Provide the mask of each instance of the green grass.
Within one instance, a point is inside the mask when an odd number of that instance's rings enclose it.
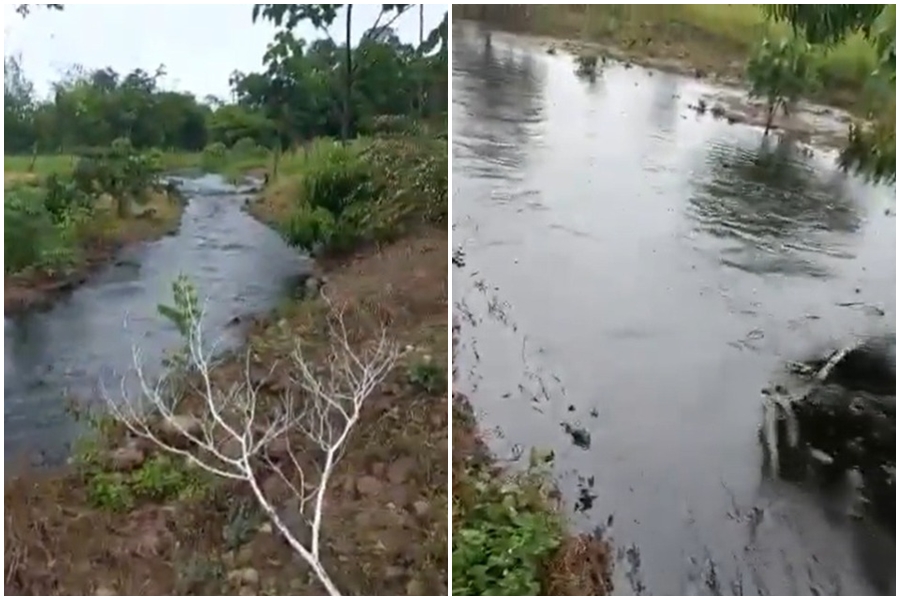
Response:
[[[61,154],[59,155],[38,155],[34,160],[33,170],[30,168],[33,160],[32,156],[12,156],[8,155],[4,157],[4,179],[7,186],[53,174],[68,174],[73,170],[76,160],[73,155]],[[215,170],[229,177],[237,177],[251,170],[271,166],[271,155],[242,157],[229,154]],[[169,171],[185,169],[203,168],[202,153],[174,152],[165,152],[162,156],[162,163],[164,170]]]
[[[754,46],[765,36],[781,37],[791,35],[789,25],[768,23],[758,5],[532,5],[527,16],[516,13],[516,8],[492,11],[488,5],[461,5],[454,15],[478,19],[487,9],[493,16],[486,19],[498,25],[537,34],[608,44],[622,48],[636,57],[677,58],[692,66],[708,71],[736,76],[742,75],[745,62]],[[876,68],[877,56],[871,45],[858,34],[819,57],[818,71],[824,85],[814,99],[853,109],[862,109],[869,75]],[[895,19],[895,9],[890,5],[883,19]]]

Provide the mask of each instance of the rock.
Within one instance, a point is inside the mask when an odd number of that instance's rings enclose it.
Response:
[[[200,419],[190,415],[174,415],[168,419],[162,419],[159,423],[158,427],[161,435],[169,443],[183,446],[190,443],[182,433],[182,431],[195,436],[201,435],[202,425]]]
[[[243,596],[257,596],[256,590],[253,587],[245,586],[240,588],[238,595]]]
[[[229,458],[234,459],[240,457],[243,451],[243,447],[241,441],[230,436],[224,443],[220,445],[220,450],[223,455]]]
[[[266,449],[266,452],[271,459],[276,461],[288,458],[291,450],[288,439],[284,436],[271,440]]]
[[[259,582],[259,574],[257,570],[253,568],[250,567],[243,569],[241,577],[243,582],[248,585],[256,586]]]
[[[430,505],[427,501],[419,500],[413,503],[413,507],[416,513],[420,517],[427,516],[430,511]]]
[[[425,591],[424,586],[419,580],[414,578],[409,581],[406,588],[407,595],[412,596],[421,596],[425,595]]]
[[[304,285],[304,293],[305,297],[314,297],[318,294],[320,287],[320,282],[316,277],[312,276],[305,280]]]
[[[383,489],[383,483],[374,477],[368,476],[363,476],[358,479],[356,483],[357,492],[361,495],[366,496],[370,496],[377,495]]]
[[[396,484],[400,484],[406,482],[415,466],[416,462],[414,458],[407,456],[396,460],[388,466],[387,475],[391,483]]]
[[[98,596],[107,595],[118,595],[113,589],[104,586],[100,586],[95,591],[94,595]]]
[[[267,522],[261,525],[259,529],[259,532],[267,534],[271,534],[273,532],[273,528],[271,523]]]
[[[129,471],[140,467],[144,462],[146,458],[144,452],[134,445],[128,445],[112,450],[109,454],[108,458],[111,468],[117,471]]]
[[[306,585],[304,581],[298,578],[290,579],[289,585],[289,589],[294,592],[298,592],[304,589]]]
[[[254,551],[252,547],[248,545],[245,545],[238,550],[236,557],[236,565],[247,565],[253,561],[254,555]]]
[[[385,467],[384,463],[378,462],[372,464],[371,468],[371,472],[374,476],[379,478],[383,478],[385,471]]]

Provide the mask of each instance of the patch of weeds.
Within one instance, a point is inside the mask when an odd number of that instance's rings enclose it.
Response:
[[[186,465],[171,456],[162,454],[151,457],[139,468],[129,473],[104,470],[100,460],[96,459],[81,465],[85,472],[89,501],[94,507],[115,511],[126,511],[132,509],[138,501],[163,502],[176,499],[181,500],[190,500],[202,498],[209,489],[209,480],[200,472],[188,469]]]
[[[141,498],[157,501],[163,501],[174,498],[183,499],[189,499],[202,496],[206,486],[204,482],[196,471],[188,470],[183,463],[168,455],[161,454],[153,457],[143,464],[141,468],[130,474],[129,483],[135,495]]]
[[[425,356],[420,360],[415,362],[408,367],[407,376],[409,382],[416,387],[429,394],[436,394],[447,390],[447,379],[446,366],[438,364],[432,361],[430,356]]]
[[[132,508],[135,502],[135,497],[124,474],[115,472],[97,472],[90,476],[87,488],[89,501],[95,507],[116,512],[126,511]]]
[[[470,468],[454,490],[453,505],[454,533],[452,543],[453,576],[452,595],[539,595],[542,590],[543,563],[559,548],[564,536],[563,520],[552,507],[545,460],[533,453],[530,468],[521,474],[499,478],[494,470],[483,468]]]

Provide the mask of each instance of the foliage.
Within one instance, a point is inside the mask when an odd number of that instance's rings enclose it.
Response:
[[[896,175],[895,97],[896,67],[896,21],[894,5],[853,5],[843,4],[833,5],[812,4],[808,5],[764,5],[763,9],[766,15],[775,20],[788,22],[797,33],[801,33],[809,43],[820,44],[830,47],[842,41],[855,32],[859,32],[874,46],[879,58],[879,66],[872,79],[885,81],[887,85],[875,86],[880,89],[878,103],[882,106],[891,106],[891,111],[873,111],[869,116],[875,121],[870,125],[855,123],[850,130],[848,144],[841,155],[840,163],[843,168],[857,171],[875,180],[895,181]]]
[[[410,383],[429,394],[435,394],[447,391],[447,379],[446,366],[438,364],[432,361],[430,356],[426,356],[421,360],[415,362],[409,366],[407,375]]]
[[[58,182],[53,184],[52,193],[43,187],[21,186],[6,190],[4,201],[5,270],[7,274],[19,272],[30,267],[52,274],[72,267],[81,256],[77,242],[77,227],[89,209],[82,208],[81,200],[75,200],[78,196],[71,192],[70,186]]]
[[[128,511],[138,502],[145,501],[163,502],[170,500],[195,498],[205,493],[209,484],[208,480],[195,470],[188,469],[185,464],[170,456],[161,454],[149,458],[137,469],[128,473],[104,470],[99,464],[90,465],[86,470],[88,500],[96,507],[114,511]]]
[[[767,134],[776,113],[780,108],[787,114],[792,106],[801,96],[810,91],[816,82],[815,69],[811,45],[801,41],[785,39],[775,42],[765,38],[747,63],[747,74],[750,84],[750,96],[765,98],[768,105],[768,118],[766,129]]]
[[[213,171],[218,169],[225,163],[228,153],[228,149],[223,142],[215,142],[208,145],[203,149],[201,161],[204,169]]]
[[[455,486],[453,501],[452,572],[452,595],[540,595],[542,563],[560,546],[563,535],[563,520],[549,507],[546,463],[533,456],[529,470],[516,476],[500,476],[488,469],[469,468],[464,478]]]
[[[181,273],[172,284],[173,304],[157,304],[157,311],[160,315],[174,325],[184,343],[178,350],[167,355],[163,360],[163,365],[177,372],[184,374],[189,362],[188,342],[191,334],[190,325],[197,320],[201,312],[198,294],[196,287],[187,275]]]

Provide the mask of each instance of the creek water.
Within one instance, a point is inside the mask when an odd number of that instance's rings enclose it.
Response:
[[[686,105],[718,90],[697,80],[609,62],[592,82],[577,78],[572,56],[550,54],[535,41],[458,24],[453,31],[453,241],[456,254],[453,287],[455,314],[461,328],[456,367],[459,387],[470,396],[493,451],[503,459],[535,446],[554,450],[556,474],[576,529],[603,531],[617,551],[614,582],[618,594],[893,594],[895,589],[894,530],[851,513],[846,486],[823,487],[780,480],[764,468],[759,433],[762,416],[761,390],[786,361],[805,359],[858,337],[893,331],[895,320],[895,190],[838,172],[833,151],[807,149],[754,128],[694,113]]]
[[[7,462],[24,458],[42,465],[59,464],[68,457],[73,440],[82,430],[67,410],[67,396],[102,405],[101,381],[112,394],[118,393],[121,377],[133,367],[132,346],[140,347],[142,362],[150,375],[158,371],[164,353],[180,346],[178,330],[157,312],[158,303],[172,304],[172,282],[183,272],[196,286],[202,301],[206,297],[205,331],[208,338],[220,338],[220,349],[232,348],[241,341],[240,326],[233,319],[272,309],[297,280],[310,272],[311,261],[291,248],[272,230],[242,210],[251,189],[234,187],[216,175],[172,176],[187,201],[180,227],[176,234],[126,249],[107,267],[45,311],[33,311],[5,319],[4,449]]]

